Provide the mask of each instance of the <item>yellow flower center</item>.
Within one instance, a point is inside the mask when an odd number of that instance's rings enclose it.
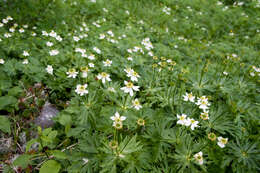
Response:
[[[90,71],[89,70],[88,67],[83,67],[82,66],[81,71],[86,72]]]
[[[71,69],[70,68],[69,73],[73,73],[77,70],[74,69]]]
[[[121,122],[116,122],[115,127],[117,129],[121,129],[123,126]]]
[[[226,144],[227,142],[227,140],[225,139],[221,139],[221,143]]]
[[[103,72],[102,71],[101,75],[103,78],[107,77],[107,73]]]
[[[82,91],[86,90],[85,89],[85,87],[84,86],[80,86],[79,90]]]
[[[184,120],[185,118],[186,117],[182,116],[181,115],[180,120]]]
[[[204,101],[201,102],[202,105],[206,105],[207,103]]]
[[[135,105],[139,105],[140,104],[139,101],[134,101],[134,103]]]
[[[137,72],[133,72],[133,76],[138,76],[138,73]]]
[[[127,89],[128,88],[133,88],[133,83],[129,82],[126,84]]]

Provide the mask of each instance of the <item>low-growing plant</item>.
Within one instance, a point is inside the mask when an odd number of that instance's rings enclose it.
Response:
[[[0,157],[0,172],[38,172],[43,173],[76,172],[126,173],[159,172],[171,173],[178,172],[246,172],[255,173],[260,171],[259,116],[260,110],[259,83],[260,69],[259,65],[260,15],[259,11],[260,5],[259,1],[252,1],[158,0],[145,1],[129,0],[124,1],[116,0],[111,1],[97,0],[13,1],[0,2],[0,80]],[[46,113],[45,118],[53,122],[51,127],[45,127],[35,121],[43,111],[45,103],[50,103],[60,112],[55,116]]]

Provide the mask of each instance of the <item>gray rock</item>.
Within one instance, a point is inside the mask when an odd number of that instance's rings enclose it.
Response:
[[[56,117],[59,112],[56,107],[52,105],[47,101],[44,105],[40,113],[39,117],[36,118],[35,123],[37,125],[43,127],[41,128],[46,128],[51,127],[54,123],[52,119],[54,117]]]

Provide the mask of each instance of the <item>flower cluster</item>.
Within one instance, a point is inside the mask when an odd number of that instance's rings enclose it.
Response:
[[[217,139],[218,140],[217,145],[222,148],[224,148],[228,141],[228,138],[224,138],[220,136],[218,138],[215,133],[210,133],[209,132],[208,137],[211,141],[215,141]]]
[[[113,124],[113,126],[117,129],[122,129],[123,125],[123,121],[127,118],[124,116],[119,116],[121,115],[117,112],[116,111],[115,115],[110,117],[110,119],[114,121]]]
[[[191,130],[194,130],[195,127],[199,127],[198,123],[200,123],[192,118],[187,117],[187,115],[185,114],[180,114],[182,115],[177,115],[177,117],[179,120],[178,119],[177,124],[179,124],[187,126],[187,127],[190,126]]]

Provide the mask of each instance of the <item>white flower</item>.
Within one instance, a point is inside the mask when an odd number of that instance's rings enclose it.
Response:
[[[137,110],[139,110],[141,107],[142,109],[142,107],[138,99],[136,99],[132,101],[133,107]]]
[[[10,33],[6,33],[5,32],[4,37],[8,38],[12,36]]]
[[[7,16],[6,18],[7,20],[11,20],[12,22],[13,18],[11,16]]]
[[[165,13],[165,14],[170,15],[170,13],[171,9],[167,7],[164,7],[162,11]]]
[[[16,29],[12,27],[8,30],[11,32],[14,32],[15,30]]]
[[[88,163],[90,161],[86,158],[84,158],[82,159],[84,163],[82,164],[84,165]]]
[[[92,24],[99,28],[100,27],[102,27],[100,25],[95,22],[92,23]]]
[[[99,37],[99,39],[104,39],[105,37],[105,35],[104,34],[100,34]]]
[[[153,47],[152,43],[151,43],[149,38],[144,38],[146,39],[143,39],[141,44],[144,45],[147,50],[149,50],[153,49]]]
[[[57,50],[52,50],[50,51],[49,52],[50,56],[54,56],[59,54],[59,51]]]
[[[224,148],[228,141],[228,138],[218,137],[217,140],[218,138],[218,143],[217,144],[222,148]]]
[[[4,64],[5,63],[4,59],[0,59],[0,64]]]
[[[59,41],[62,41],[62,37],[58,36],[56,36],[55,39]]]
[[[46,45],[49,47],[53,46],[53,43],[48,41],[47,43],[46,41]]]
[[[49,36],[53,37],[57,37],[57,33],[52,30],[49,34]]]
[[[81,96],[86,95],[84,94],[88,94],[88,90],[86,90],[86,89],[88,85],[86,84],[82,85],[78,84],[76,88],[75,92]]]
[[[23,28],[28,28],[28,25],[23,25]]]
[[[97,77],[100,81],[101,79],[103,84],[107,81],[105,80],[110,81],[111,81],[110,76],[110,75],[104,72],[103,72],[99,74],[98,75]]]
[[[208,112],[210,111],[204,111],[204,112],[200,114],[200,118],[204,120],[208,120],[209,119]]]
[[[73,40],[77,42],[81,39],[80,38],[76,36],[73,36]]]
[[[192,95],[192,91],[191,93],[187,93],[186,91],[186,95],[183,95],[184,99],[184,101],[188,101],[193,102],[195,101],[195,96]]]
[[[104,13],[105,12],[107,12],[109,11],[105,8],[103,8]]]
[[[109,87],[108,90],[108,91],[112,92],[116,92],[114,88],[113,87]]]
[[[129,14],[131,13],[127,10],[125,11],[128,16]]]
[[[97,54],[101,54],[101,50],[96,47],[93,48],[93,49]]]
[[[25,30],[22,28],[20,28],[19,31],[21,33],[23,33]]]
[[[96,3],[96,0],[90,0],[90,2],[95,3]]]
[[[95,55],[91,54],[88,56],[88,59],[93,60],[95,59]]]
[[[209,107],[207,106],[210,106],[210,102],[209,104],[208,99],[206,96],[203,96],[199,98],[195,104],[200,106],[198,107],[204,111],[208,109]]]
[[[200,150],[200,152],[195,154],[194,157],[197,162],[198,160],[198,162],[201,166],[203,163],[203,154]]]
[[[8,23],[8,20],[6,19],[2,19],[2,21],[4,24]]]
[[[29,53],[27,51],[23,51],[23,56],[26,56],[24,57],[29,56]]]
[[[121,115],[117,112],[116,111],[115,115],[110,117],[110,119],[117,123],[117,122],[121,122],[125,120],[127,118],[124,116],[119,116]]]
[[[154,56],[153,52],[148,52],[148,55],[152,57]]]
[[[108,59],[105,61],[103,61],[104,66],[111,66],[112,62],[112,61]]]
[[[46,31],[42,31],[42,35],[44,36],[48,36],[49,35]]]
[[[191,130],[194,130],[195,127],[199,127],[198,124],[199,122],[194,120],[192,117],[191,119],[189,118],[187,119],[188,123],[187,124],[190,124],[191,128]],[[189,123],[189,122],[190,122],[191,123]]]
[[[121,88],[121,91],[122,89],[125,93],[129,93],[131,97],[132,95],[133,97],[133,91],[139,91],[139,86],[134,86],[132,82],[123,81],[125,82],[123,83],[127,86]]]
[[[132,61],[133,61],[133,58],[132,57],[128,57],[127,60]]]
[[[53,72],[53,69],[51,65],[48,65],[46,69],[47,73],[51,74],[52,76]]]
[[[179,120],[178,119],[177,124],[185,125],[186,121],[186,119],[187,115],[185,114],[181,114],[183,115],[177,115],[177,117]]]
[[[82,74],[82,78],[86,78],[88,75],[89,70],[87,66],[83,67],[81,67]]]
[[[225,70],[223,73],[224,75],[228,75],[228,74]]]
[[[92,63],[87,64],[90,65],[88,66],[94,68],[95,65]]]
[[[76,77],[78,73],[75,69],[69,69],[69,71],[65,73],[68,75],[68,78],[76,78]]]
[[[0,22],[0,27],[3,27],[4,25],[4,24]]]
[[[139,76],[140,77],[138,73],[134,71],[132,72],[126,76],[131,77],[129,78],[133,81],[138,81]]]
[[[139,76],[140,78],[139,74],[132,69],[130,68],[125,69],[123,70],[127,73],[127,77],[130,77],[132,81],[138,81]]]
[[[126,75],[129,75],[134,72],[134,70],[130,68],[127,68],[123,70],[128,74]]]
[[[36,36],[37,34],[34,32],[31,33],[32,36]]]
[[[108,34],[112,37],[114,37],[114,35],[112,31],[110,30],[106,32],[108,33],[106,34]]]
[[[21,63],[24,64],[28,64],[29,63],[28,59],[26,59]]]

